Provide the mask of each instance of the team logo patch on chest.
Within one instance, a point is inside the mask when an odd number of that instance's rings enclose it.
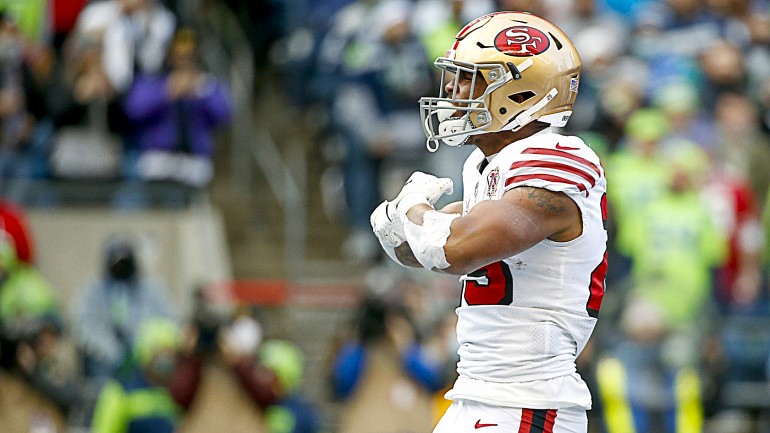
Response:
[[[495,168],[488,174],[487,179],[487,197],[491,198],[496,196],[500,180],[500,176],[499,169]]]

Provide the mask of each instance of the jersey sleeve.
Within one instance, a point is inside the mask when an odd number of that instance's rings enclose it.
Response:
[[[577,145],[573,143],[562,146],[557,143],[550,146],[533,146],[523,149],[513,160],[505,178],[505,191],[522,186],[536,187],[569,194],[582,194],[587,197],[592,189],[602,180],[604,173],[594,153],[581,143]]]

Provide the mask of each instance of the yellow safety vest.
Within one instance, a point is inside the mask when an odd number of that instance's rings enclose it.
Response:
[[[636,433],[636,429],[631,405],[628,398],[626,369],[620,360],[608,356],[599,362],[597,369],[600,397],[603,404],[603,413],[608,433]],[[677,372],[674,381],[674,390],[676,409],[676,433],[698,433],[702,431],[703,423],[703,416],[700,379],[694,368],[684,367]]]

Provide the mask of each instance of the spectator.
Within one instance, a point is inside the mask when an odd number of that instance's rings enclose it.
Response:
[[[621,148],[610,157],[607,170],[609,177],[620,186],[615,194],[609,190],[609,203],[613,208],[616,220],[621,220],[627,215],[633,215],[642,209],[653,199],[658,196],[667,188],[668,172],[660,157],[659,150],[660,142],[665,138],[669,131],[670,125],[664,114],[657,110],[643,109],[633,113],[626,126],[626,139]]]
[[[17,349],[17,363],[20,371],[27,382],[42,395],[55,405],[65,419],[74,419],[77,415],[76,410],[80,408],[81,393],[79,375],[77,368],[77,357],[66,334],[61,318],[54,314],[46,314],[38,320],[30,335],[21,342]]]
[[[644,2],[640,6],[639,11],[635,14],[633,26],[635,40],[632,46],[636,55],[653,62],[667,58],[691,59],[714,40],[719,38],[723,29],[720,20],[707,9],[701,0],[661,0]]]
[[[0,349],[0,365],[4,368],[13,368],[16,361],[16,349],[19,343],[33,334],[41,319],[47,316],[58,316],[59,312],[53,289],[46,279],[33,267],[18,260],[15,247],[10,238],[4,232],[0,231],[0,340],[2,349]]]
[[[626,127],[632,115],[637,111],[645,107],[645,92],[646,82],[650,74],[649,65],[632,56],[621,56],[607,66],[602,79],[588,79],[586,96],[583,103],[587,108],[595,108],[594,115],[584,119],[578,114],[578,120],[606,138],[612,151],[618,151],[625,139]],[[581,123],[577,123],[576,127],[580,127]]]
[[[747,68],[745,54],[738,46],[728,40],[718,39],[710,42],[710,45],[703,50],[698,57],[699,65],[703,75],[703,84],[701,90],[701,100],[708,111],[713,114],[719,108],[721,96],[727,93],[746,93],[749,89],[750,79]]]
[[[753,190],[747,180],[736,173],[722,172],[717,169],[712,171],[711,178],[705,185],[702,194],[719,230],[728,236],[728,250],[724,261],[715,274],[714,300],[718,309],[725,314],[746,313],[767,309],[762,305],[767,297],[761,293],[761,254],[763,246],[763,230],[761,226],[759,205]]]
[[[91,2],[80,13],[73,34],[101,34],[103,68],[110,83],[117,93],[121,94],[127,90],[134,80],[134,72],[153,74],[161,70],[168,44],[174,32],[176,17],[156,0],[109,0],[98,2]]]
[[[614,43],[619,43],[625,52],[625,45],[628,41],[628,31],[622,16],[611,9],[606,7],[602,1],[592,0],[573,0],[568,8],[565,8],[566,12],[559,16],[557,20],[554,16],[554,23],[558,25],[567,35],[574,35],[573,38],[577,39],[582,32],[589,31],[593,29],[603,29],[605,35],[619,39]],[[587,51],[593,48],[586,46]]]
[[[77,401],[78,390],[75,386],[74,354],[65,359],[66,351],[61,339],[63,327],[60,311],[51,286],[34,267],[18,260],[12,239],[0,230],[0,368],[0,386],[4,392],[14,396],[13,408],[9,408],[0,403],[0,416],[3,420],[3,426],[11,432],[28,431],[38,425],[63,428],[66,415]]]
[[[25,97],[24,80],[23,56],[24,44],[17,24],[13,18],[5,12],[0,11],[0,178],[13,177],[23,174],[27,147],[32,136],[33,119],[27,111],[27,102]]]
[[[10,164],[0,176],[41,178],[47,176],[47,155],[49,151],[52,128],[47,117],[46,92],[50,83],[52,67],[56,61],[56,55],[52,47],[47,44],[48,26],[46,19],[47,0],[19,1],[0,0],[0,44],[1,48],[0,61],[0,85],[2,96],[0,111],[0,120],[3,139],[0,152],[0,164]]]
[[[198,57],[196,36],[190,29],[182,29],[176,33],[168,53],[165,70],[159,75],[140,75],[126,96],[125,111],[137,131],[139,150],[138,172],[143,180],[170,180],[198,188],[206,186],[213,176],[214,129],[229,122],[231,114],[231,105],[226,84],[203,71]]]
[[[724,94],[719,98],[714,115],[714,121],[716,125],[716,138],[718,146],[716,158],[723,170],[729,173],[734,173],[748,181],[755,196],[760,203],[764,202],[765,196],[770,180],[770,173],[767,169],[770,164],[770,137],[760,129],[760,122],[756,105],[746,95],[730,92]]]
[[[19,29],[25,40],[32,43],[41,43],[49,34],[50,30],[47,19],[47,7],[49,2],[46,0],[37,0],[20,2],[12,0],[0,0],[0,9],[4,10],[13,15],[15,20],[19,24]]]
[[[122,238],[116,238],[108,241],[105,247],[104,273],[82,291],[74,305],[74,312],[76,339],[83,356],[85,377],[97,388],[108,378],[113,376],[118,369],[130,359],[131,349],[139,327],[146,319],[153,317],[173,317],[169,304],[167,289],[161,282],[154,281],[143,275],[135,245],[129,240]]]
[[[333,118],[338,132],[345,142],[347,150],[343,168],[347,218],[352,231],[343,245],[343,251],[347,257],[364,262],[373,260],[378,254],[376,240],[371,237],[369,226],[369,215],[381,198],[381,183],[386,176],[389,162],[397,163],[401,166],[414,163],[420,156],[424,139],[415,101],[431,87],[433,74],[425,60],[426,56],[424,47],[411,28],[409,2],[401,0],[385,0],[372,5],[366,5],[360,27],[346,47],[344,58],[345,81],[340,85],[333,106]],[[362,7],[360,2],[350,7]],[[344,14],[347,8],[339,13]]]
[[[263,410],[277,400],[278,383],[275,374],[267,369],[259,360],[257,351],[262,339],[261,325],[250,315],[242,314],[229,324],[219,324],[214,334],[215,342],[206,342],[206,329],[201,327],[202,323],[196,321],[194,347],[181,357],[180,364],[186,371],[173,382],[174,397],[180,405],[186,409],[190,408],[197,392],[203,375],[204,363],[223,361],[258,408]]]
[[[658,110],[650,109],[641,109],[632,114],[625,125],[625,138],[617,150],[607,158],[607,176],[617,187],[607,191],[608,205],[613,218],[609,222],[611,230],[616,233],[618,239],[624,238],[623,230],[635,231],[636,229],[629,221],[650,203],[663,194],[667,188],[668,170],[659,155],[659,147],[669,130],[670,125],[665,115]],[[609,279],[622,281],[628,274],[630,264],[618,246],[616,241],[609,245],[613,260]]]
[[[55,78],[48,94],[49,101],[48,108],[56,130],[51,158],[51,172],[58,177],[72,178],[115,177],[119,174],[119,165],[123,156],[123,145],[116,135],[125,130],[125,121],[115,88],[111,84],[102,64],[102,42],[95,34],[81,33],[69,38],[69,44],[64,52],[64,61],[55,72]]]
[[[622,64],[621,59],[627,51],[628,35],[623,23],[618,16],[601,9],[594,0],[580,0],[573,2],[574,15],[570,14],[564,17],[563,25],[558,23],[564,32],[571,36],[581,56],[583,63],[580,88],[576,101],[582,109],[572,113],[568,128],[573,131],[581,131],[593,125],[602,125],[606,130],[611,128],[611,114],[620,115],[622,111],[627,111],[635,108],[626,95],[632,95],[633,85],[639,85],[636,77],[644,68],[639,69],[632,74],[618,73],[618,64]],[[605,87],[611,87],[612,95],[601,95]],[[602,98],[613,99],[605,102]],[[618,101],[626,102],[621,105]]]
[[[621,336],[611,335],[609,348],[602,350],[596,373],[607,433],[621,432],[630,426],[640,432],[702,431],[705,417],[704,396],[714,394],[714,390],[704,391],[711,380],[701,380],[698,373],[702,367],[701,348],[710,331],[706,317],[710,311],[709,301],[712,289],[712,271],[723,264],[727,248],[723,226],[717,225],[709,203],[700,194],[707,176],[712,174],[706,153],[695,143],[679,141],[668,141],[666,149],[653,154],[664,170],[661,174],[664,188],[618,219],[618,248],[631,259],[631,290],[621,307],[620,323],[624,332]],[[719,355],[707,353],[709,364]],[[623,185],[627,191],[632,189],[632,185]]]
[[[631,431],[645,433],[701,432],[704,421],[700,379],[694,366],[678,364],[668,351],[664,343],[667,335],[665,315],[657,305],[638,299],[628,303],[621,320],[622,338],[617,339],[612,347],[600,356],[596,373],[599,387],[598,391],[604,411],[604,428],[607,433],[619,433]]]
[[[727,235],[718,231],[706,205],[699,196],[698,192],[707,168],[708,160],[705,154],[698,146],[688,142],[680,143],[665,156],[672,170],[667,190],[620,222],[627,225],[619,228],[619,248],[631,258],[631,270],[633,285],[631,299],[639,298],[652,304],[661,311],[666,329],[679,336],[688,335],[697,330],[697,321],[709,297],[712,282],[711,273],[723,260],[726,248],[724,241]],[[683,357],[688,352],[682,351]]]
[[[667,142],[674,142],[684,140],[694,142],[713,155],[716,146],[715,139],[716,134],[713,117],[707,115],[701,104],[701,99],[696,85],[687,81],[674,81],[663,86],[652,98],[653,107],[660,110],[669,121],[670,128],[661,147],[665,148]]]
[[[709,338],[708,316],[714,269],[722,265],[727,251],[726,234],[715,223],[708,207],[699,193],[707,168],[708,160],[701,148],[691,143],[681,143],[663,157],[671,166],[669,189],[651,201],[634,215],[622,222],[629,225],[619,231],[618,248],[631,259],[631,290],[625,302],[623,315],[629,326],[636,329],[627,336],[629,341],[620,343],[610,364],[600,362],[597,372],[607,423],[615,423],[616,430],[629,422],[619,408],[628,408],[634,415],[634,423],[640,431],[673,431],[667,420],[676,419],[678,423],[690,424],[698,432],[703,421],[704,404],[701,393],[702,384],[696,373],[702,367],[701,348]],[[706,351],[707,364],[711,369],[717,354]],[[631,361],[635,354],[646,350],[650,353],[635,361]]]
[[[179,409],[167,388],[173,375],[179,348],[182,342],[181,332],[173,322],[163,318],[148,317],[137,321],[138,327],[131,349],[132,357],[130,365],[124,372],[111,378],[101,391],[96,404],[91,429],[92,433],[173,433],[179,421]]]
[[[261,363],[275,374],[278,380],[278,400],[273,404],[267,407],[265,413],[265,423],[269,433],[316,433],[320,431],[320,425],[319,414],[314,406],[301,392],[305,366],[303,353],[296,345],[286,340],[271,339],[264,342],[259,349],[259,358]]]
[[[722,17],[725,22],[724,39],[735,45],[743,54],[745,70],[748,80],[748,92],[753,95],[759,90],[762,80],[766,79],[770,70],[770,53],[767,48],[770,43],[770,12],[764,3],[750,0],[738,0],[716,1],[710,0],[706,2],[715,15]]]
[[[280,387],[276,373],[262,364],[258,353],[262,338],[262,328],[253,311],[237,309],[226,300],[214,295],[209,286],[196,292],[194,311],[189,330],[189,341],[182,353],[171,386],[172,393],[175,399],[185,410],[184,418],[179,431],[187,433],[208,432],[215,428],[225,431],[265,431],[265,411],[279,399]]]
[[[90,121],[88,110],[92,104],[102,104],[105,108],[113,104],[117,96],[116,90],[110,82],[103,67],[102,55],[103,49],[101,40],[97,33],[82,33],[72,35],[68,40],[63,53],[62,61],[56,71],[55,87],[50,92],[50,111],[57,128],[86,125]],[[106,117],[109,129],[118,129],[118,117]],[[113,107],[111,112],[116,111]]]
[[[405,307],[396,301],[388,301],[375,297],[368,297],[362,302],[356,322],[357,334],[341,346],[335,357],[332,373],[332,383],[335,396],[345,402],[338,431],[360,433],[378,430],[400,431],[404,429],[413,429],[417,431],[429,431],[433,424],[430,395],[447,385],[442,366],[428,355],[418,336],[412,319]]]

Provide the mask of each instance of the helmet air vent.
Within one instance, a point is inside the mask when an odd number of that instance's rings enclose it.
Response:
[[[548,34],[549,34],[556,44],[557,50],[561,50],[563,46],[560,40],[553,35],[553,34],[549,32]]]
[[[515,103],[520,104],[521,104],[534,97],[535,93],[531,91],[524,91],[511,95],[509,95],[508,98]]]

